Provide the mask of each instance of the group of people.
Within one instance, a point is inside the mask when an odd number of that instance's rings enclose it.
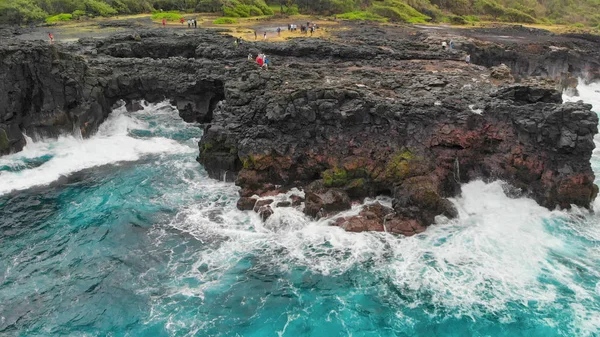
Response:
[[[270,63],[269,59],[265,54],[261,53],[259,53],[256,58],[255,61],[261,68],[262,69],[268,70],[269,63]],[[248,56],[248,60],[251,61],[253,58],[252,54],[249,54]]]
[[[442,49],[445,50],[450,49],[448,50],[453,50],[454,48],[454,43],[451,39],[448,43],[445,41],[442,42]]]
[[[189,19],[187,20],[188,28],[194,27],[195,28],[197,28],[197,20],[193,19]],[[184,24],[185,20],[184,18],[181,18],[180,21],[182,25]]]
[[[443,50],[453,50],[454,48],[454,42],[455,41],[451,40],[447,43],[446,41],[442,41],[441,45]],[[465,57],[465,62],[467,63],[471,63],[471,58],[470,54],[467,54]]]
[[[300,27],[300,32],[305,34],[309,32],[311,33],[311,36],[318,27],[317,23],[313,23],[307,22],[306,25],[301,24]],[[297,31],[298,27],[296,24],[288,24],[288,31]],[[279,29],[278,27],[278,31],[279,33]]]

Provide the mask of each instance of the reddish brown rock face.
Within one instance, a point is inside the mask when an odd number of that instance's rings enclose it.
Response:
[[[382,194],[393,196],[393,210],[374,212],[374,207],[367,207],[359,216],[338,219],[335,224],[349,231],[385,231],[406,235],[422,232],[439,214],[454,218],[457,212],[447,198],[460,193],[460,184],[473,179],[503,179],[547,207],[569,207],[573,204],[587,208],[598,193],[589,163],[597,121],[589,106],[581,103],[562,105],[547,101],[553,94],[553,89],[533,88],[515,85],[501,89],[484,101],[482,115],[474,113],[469,109],[431,106],[421,108],[436,119],[424,119],[410,107],[387,106],[393,113],[386,110],[378,111],[371,97],[351,95],[344,88],[333,92],[337,110],[348,105],[370,107],[368,111],[362,111],[361,121],[369,116],[369,124],[336,116],[345,127],[329,126],[324,133],[327,137],[306,138],[288,143],[284,149],[271,147],[261,155],[245,154],[246,158],[254,158],[239,173],[237,182],[243,189],[241,195],[273,195],[280,192],[281,186],[304,188],[306,195],[304,212],[311,217],[326,217],[350,208],[351,201]],[[382,121],[389,113],[405,117]],[[291,127],[288,122],[280,121],[282,129]],[[459,106],[462,100],[449,100]],[[305,98],[309,108],[312,103]],[[312,97],[304,91],[305,97]]]

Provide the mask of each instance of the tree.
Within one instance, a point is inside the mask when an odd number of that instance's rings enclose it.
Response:
[[[475,5],[475,7],[481,12],[479,13],[486,14],[492,16],[496,21],[498,17],[499,17],[505,14],[505,8],[500,5],[494,1],[492,0],[478,0]]]
[[[31,1],[29,0],[0,0],[0,24],[18,24],[35,22],[44,20],[49,14],[43,10]]]

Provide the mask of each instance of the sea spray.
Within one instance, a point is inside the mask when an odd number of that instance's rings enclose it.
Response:
[[[126,115],[123,107],[114,111],[100,127],[96,135],[84,140],[76,135],[64,135],[57,138],[28,143],[23,151],[9,156],[0,157],[0,165],[11,165],[31,159],[51,156],[51,158],[39,166],[22,170],[17,172],[0,172],[0,195],[13,191],[26,189],[35,186],[41,186],[49,184],[64,176],[90,168],[110,164],[138,160],[146,155],[175,152],[191,152],[190,148],[182,148],[176,141],[162,137],[142,138],[131,137],[128,130],[148,130],[149,126],[141,120],[134,119]]]

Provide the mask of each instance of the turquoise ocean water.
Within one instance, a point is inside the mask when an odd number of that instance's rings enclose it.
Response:
[[[478,181],[464,185],[462,196],[454,200],[461,214],[458,219],[433,225],[426,233],[408,238],[379,233],[347,233],[324,222],[313,222],[294,209],[279,209],[264,225],[255,214],[236,210],[237,188],[232,184],[211,180],[195,160],[201,128],[181,121],[172,107],[163,102],[132,114],[117,109],[94,137],[83,140],[70,135],[54,140],[30,141],[23,152],[0,158],[0,336],[421,336],[600,336],[600,217],[584,210],[550,211],[525,198],[511,199],[504,195],[501,181],[488,184]],[[596,111],[600,111],[600,85],[580,86],[580,98],[595,104]],[[594,169],[600,177],[600,151],[593,158]]]

